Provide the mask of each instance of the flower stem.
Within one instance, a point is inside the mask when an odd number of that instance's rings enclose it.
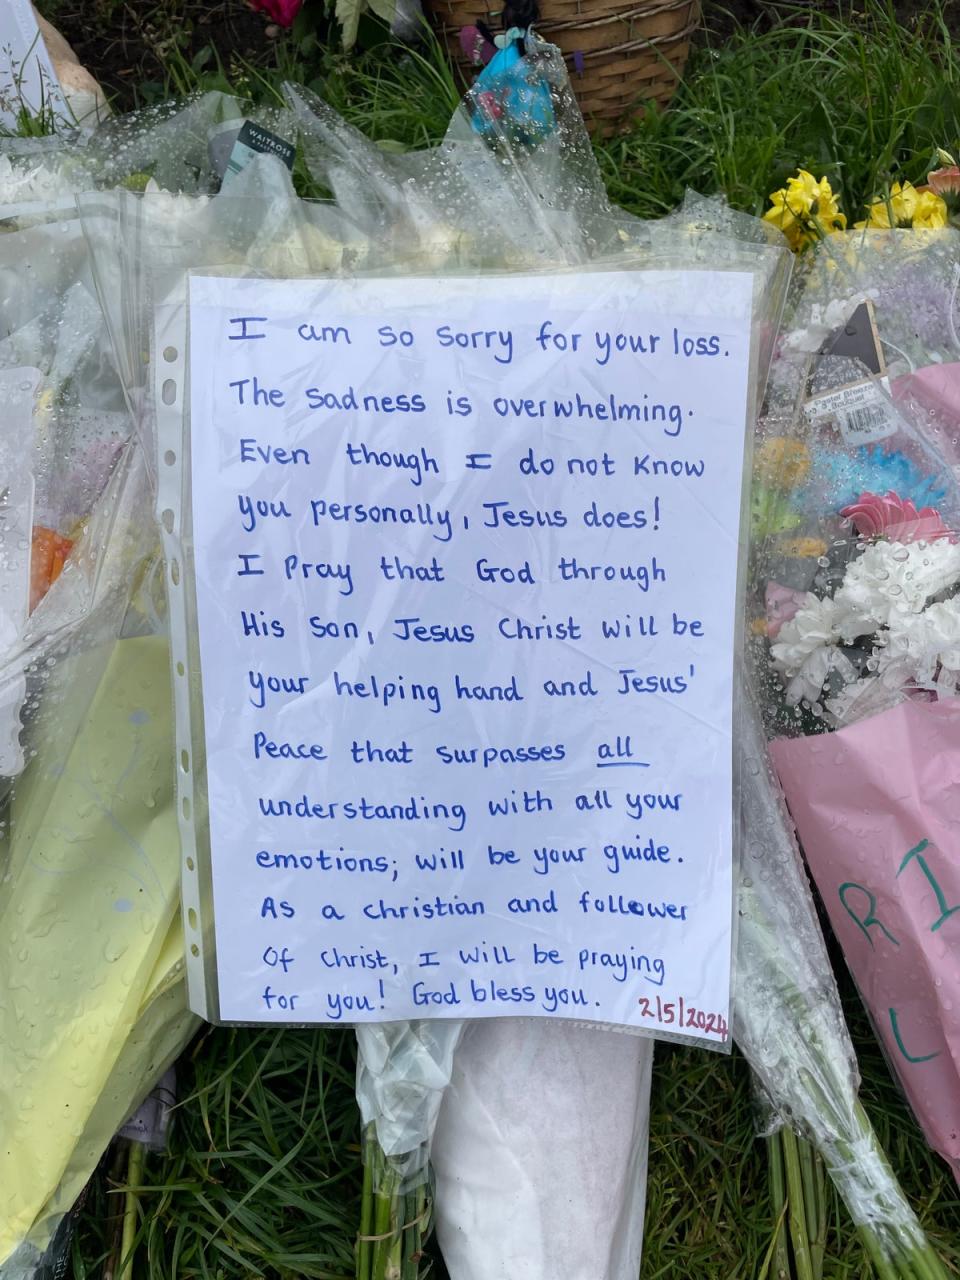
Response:
[[[371,1280],[372,1256],[372,1243],[370,1238],[373,1232],[374,1207],[373,1202],[373,1146],[375,1142],[374,1126],[370,1125],[362,1141],[363,1167],[363,1179],[362,1183],[360,1227],[357,1245],[356,1274],[357,1280]]]
[[[788,1217],[797,1280],[818,1280],[813,1268],[807,1225],[807,1209],[804,1199],[804,1186],[797,1138],[791,1129],[784,1127],[780,1134],[783,1153],[785,1174],[790,1207]]]
[[[812,1270],[817,1280],[821,1280],[824,1262],[826,1227],[825,1172],[822,1160],[811,1143],[801,1137],[797,1142],[803,1186],[804,1204]]]
[[[131,1141],[128,1162],[121,1249],[121,1261],[116,1280],[133,1280],[133,1262],[138,1226],[138,1194],[144,1168],[145,1148],[141,1142]]]
[[[770,1186],[772,1206],[777,1219],[776,1233],[772,1259],[774,1269],[773,1275],[778,1278],[790,1276],[790,1266],[786,1219],[789,1209],[784,1174],[781,1135],[783,1130],[778,1130],[767,1139]]]
[[[361,1202],[361,1213],[356,1258],[356,1280],[420,1280],[426,1273],[423,1266],[423,1246],[430,1229],[431,1205],[429,1188],[425,1180],[406,1193],[403,1189],[404,1176],[401,1170],[383,1151],[377,1139],[375,1126],[371,1124],[364,1134],[364,1169]]]

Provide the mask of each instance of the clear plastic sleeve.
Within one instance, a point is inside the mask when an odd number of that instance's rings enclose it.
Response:
[[[532,46],[553,103],[557,130],[534,148],[505,131],[475,129],[476,101],[469,96],[439,149],[402,157],[385,155],[304,90],[288,86],[287,99],[313,179],[332,194],[332,204],[298,202],[288,176],[272,156],[252,162],[232,184],[207,201],[101,191],[80,201],[93,251],[100,295],[147,454],[164,454],[164,384],[169,376],[173,388],[166,408],[179,415],[183,383],[174,380],[186,337],[175,321],[189,269],[272,276],[567,269],[585,263],[623,267],[709,265],[749,271],[756,277],[756,311],[762,331],[755,371],[759,383],[779,316],[790,267],[786,251],[715,205],[696,202],[662,227],[647,226],[609,206],[558,55],[548,47]],[[534,1069],[563,1071],[567,1093],[555,1099],[600,1134],[617,1121],[602,1159],[611,1183],[593,1187],[582,1207],[602,1205],[609,1277],[619,1280],[635,1266],[641,1229],[651,1042],[578,1027],[490,1022],[471,1031],[470,1050],[454,1056],[463,1026],[450,1022],[361,1028],[358,1094],[365,1126],[378,1140],[368,1147],[368,1196],[360,1243],[362,1257],[397,1236],[396,1263],[410,1255],[400,1238],[405,1227],[425,1228],[427,1207],[416,1194],[426,1183],[429,1146],[450,1072],[460,1073],[446,1110],[440,1191],[444,1237],[458,1268],[475,1266],[456,1241],[464,1239],[465,1196],[486,1142],[498,1143],[483,1110],[499,1111],[504,1125],[526,1101],[529,1078],[514,1096],[490,1097],[479,1074],[490,1057],[505,1070],[504,1053],[522,1054]],[[180,789],[202,830],[203,744],[198,687],[175,674],[181,724],[192,719],[192,731],[177,742],[193,764]],[[190,538],[187,495],[172,491],[155,465],[161,484],[158,503],[170,563],[186,567]],[[524,1204],[541,1204],[553,1154],[547,1141],[525,1153],[505,1142],[499,1156],[527,1160]],[[582,1068],[589,1061],[605,1072],[620,1063],[619,1112]],[[184,635],[180,672],[196,669],[195,641]],[[199,883],[190,875],[184,903],[202,917]],[[458,1134],[474,1126],[477,1156],[462,1148]],[[529,1258],[555,1256],[540,1237],[530,1244]],[[193,823],[184,833],[184,857],[193,865]],[[583,1169],[570,1168],[571,1186]],[[476,1267],[490,1266],[478,1253]]]
[[[739,907],[741,917],[734,1033],[777,1116],[813,1142],[861,1232],[868,1252],[882,1274],[943,1276],[944,1272],[902,1191],[857,1096],[860,1078],[791,820],[768,756],[759,711],[748,689],[743,690],[741,794],[742,856]]]
[[[3,605],[0,615],[0,745],[4,811],[0,855],[0,1125],[5,1135],[0,1180],[8,1192],[0,1222],[0,1276],[16,1280],[43,1273],[69,1229],[68,1212],[113,1135],[198,1024],[186,1008],[174,845],[172,732],[162,605],[154,596],[158,538],[150,520],[148,479],[97,297],[74,195],[95,181],[84,147],[51,141],[30,145],[7,139],[0,153],[14,177],[4,190],[17,203],[0,206],[0,275],[4,303],[0,319],[0,395],[3,401],[4,490],[0,498]]]
[[[760,424],[755,464],[751,585],[751,671],[758,707],[751,755],[793,838],[761,737],[761,722],[813,877],[893,1063],[931,1140],[950,1157],[939,1122],[956,1088],[948,1020],[936,1029],[937,989],[947,978],[934,954],[910,969],[901,940],[924,957],[924,925],[908,931],[901,914],[936,881],[933,847],[922,867],[928,837],[913,828],[939,822],[937,795],[921,743],[941,732],[937,756],[948,767],[956,685],[943,619],[957,590],[957,487],[935,423],[891,390],[900,369],[948,350],[950,287],[932,288],[922,306],[915,291],[923,270],[948,279],[945,254],[956,233],[912,238],[886,233],[831,237],[818,251],[799,287],[773,369],[768,417]],[[815,1142],[873,1253],[895,1268],[939,1268],[865,1121],[839,1051],[821,1032],[808,1039],[820,1067],[805,1065],[800,1077],[815,1103],[821,1130],[776,1091],[798,1077],[784,1063],[771,1083],[755,1065],[777,1108]],[[934,1052],[905,1063],[903,1034],[934,1032]],[[916,716],[917,739],[898,727]],[[744,821],[748,848],[757,819]],[[804,1064],[799,1045],[787,1056]],[[832,1080],[819,1068],[832,1062]]]

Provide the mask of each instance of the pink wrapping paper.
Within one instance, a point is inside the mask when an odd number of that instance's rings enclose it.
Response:
[[[851,971],[868,1006],[894,1069],[931,1146],[947,1160],[960,1182],[960,699],[935,703],[909,701],[834,733],[771,743],[771,752],[810,868]]]
[[[891,394],[894,402],[903,401],[920,412],[914,415],[917,421],[922,421],[924,415],[950,429],[940,431],[937,446],[951,466],[960,467],[960,449],[956,445],[954,425],[960,418],[960,361],[926,366],[894,379],[891,384]]]

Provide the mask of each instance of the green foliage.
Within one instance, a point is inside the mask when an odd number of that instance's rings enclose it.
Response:
[[[172,48],[165,62],[166,88],[161,97],[182,96],[215,89],[251,102],[283,103],[282,85],[290,80],[320,93],[340,114],[374,140],[399,151],[430,145],[441,138],[460,99],[460,91],[444,50],[428,26],[418,48],[386,42],[349,57],[338,50],[322,45],[316,32],[306,29],[298,33],[296,23],[288,39],[277,39],[270,62],[262,64],[238,56],[227,66],[213,46],[204,46],[189,62],[179,48]]]
[[[199,1038],[178,1069],[181,1103],[176,1110],[169,1154],[148,1156],[139,1194],[140,1220],[133,1273],[140,1280],[352,1280],[360,1198],[359,1119],[354,1098],[354,1036],[345,1030],[298,1031],[209,1029]],[[85,1211],[73,1248],[73,1280],[100,1280],[104,1260],[111,1252],[110,1219],[124,1188],[101,1177]]]
[[[134,1276],[144,1280],[352,1280],[361,1201],[360,1122],[354,1098],[355,1041],[350,1030],[331,1028],[313,1031],[207,1029],[178,1067],[180,1096],[168,1155],[148,1155],[142,1187]],[[657,1048],[651,1108],[649,1175],[642,1280],[758,1280],[778,1225],[771,1211],[765,1145],[755,1137],[761,1117],[744,1059],[664,1043]],[[861,1094],[874,1126],[931,1240],[949,1266],[960,1270],[960,1195],[947,1165],[929,1151],[892,1078],[848,978],[840,976],[863,1077]],[[73,1250],[73,1280],[101,1280],[103,1261],[110,1250],[110,1212],[123,1193],[124,1173],[109,1180],[104,1170],[87,1202]],[[831,1184],[827,1186],[823,1280],[873,1280],[859,1237]]]
[[[675,207],[687,189],[724,194],[736,208],[762,213],[770,193],[801,165],[830,179],[851,222],[861,215],[865,203],[895,180],[923,181],[939,145],[953,148],[960,140],[960,53],[952,42],[943,0],[919,7],[916,24],[902,25],[888,0],[866,0],[862,8],[845,18],[823,5],[782,6],[780,23],[762,32],[738,27],[722,44],[709,34],[693,51],[683,84],[668,112],[649,107],[625,133],[596,143],[597,156],[612,200],[643,217],[660,217]],[[208,46],[188,61],[175,41],[164,56],[169,90],[178,94],[203,88],[233,89],[250,96],[276,96],[284,78],[307,83],[372,137],[411,148],[440,140],[459,93],[443,51],[431,35],[418,52],[384,39],[356,58],[347,60],[336,50],[332,33],[318,25],[319,6],[306,5],[290,32],[279,35],[257,64],[240,58],[227,67]]]
[[[895,180],[923,181],[938,145],[950,146],[960,135],[960,54],[952,41],[942,0],[919,7],[916,25],[902,24],[887,0],[866,0],[857,12],[841,18],[827,5],[782,6],[782,21],[771,30],[738,29],[723,45],[708,39],[694,50],[683,83],[669,111],[647,110],[630,132],[598,145],[600,162],[612,199],[643,217],[657,217],[674,208],[688,187],[706,194],[723,192],[735,207],[754,213],[763,212],[769,194],[800,166],[829,178],[851,222],[861,215],[864,204]]]
[[[395,11],[395,0],[335,0],[335,14],[340,27],[343,46],[350,50],[356,43],[361,18],[365,12],[372,12],[389,26],[393,19]]]

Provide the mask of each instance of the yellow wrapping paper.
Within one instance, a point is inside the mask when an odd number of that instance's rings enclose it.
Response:
[[[44,694],[47,708],[63,699],[62,710],[34,726],[31,746],[37,753],[15,787],[0,867],[0,1265],[19,1249],[18,1258],[44,1249],[62,1214],[71,1207],[110,1139],[198,1026],[186,1007],[179,914],[179,849],[173,784],[174,752],[167,642],[159,637],[121,640],[114,645],[85,718],[77,726],[76,701],[89,699],[90,658],[62,663]]]

